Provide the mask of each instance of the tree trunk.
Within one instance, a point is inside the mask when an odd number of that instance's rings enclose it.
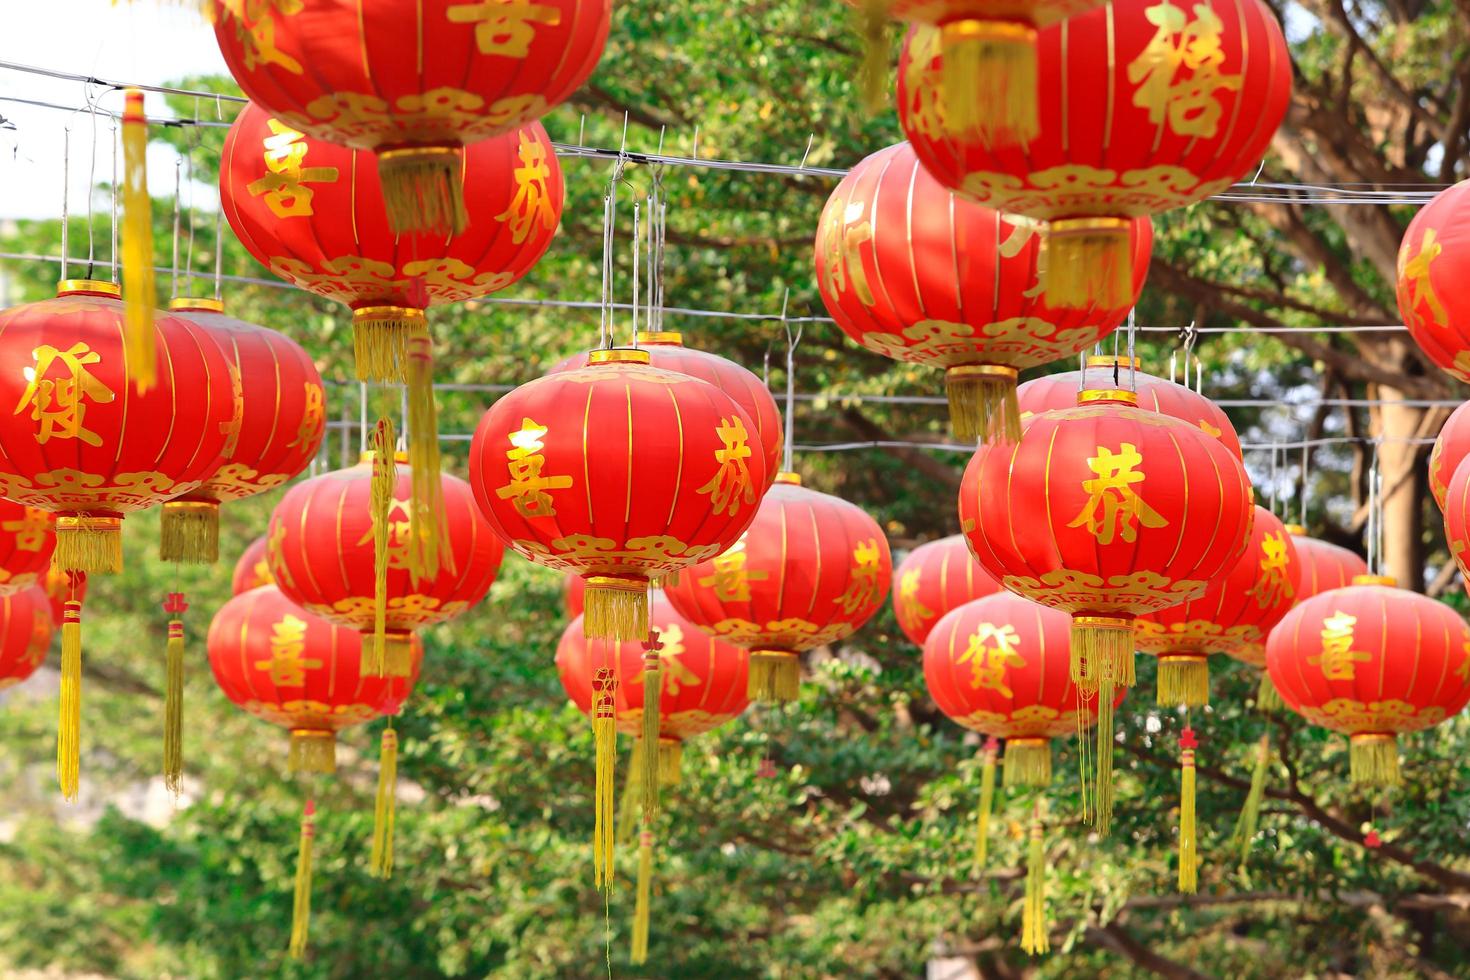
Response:
[[[1414,441],[1422,437],[1425,409],[1403,404],[1403,392],[1384,386],[1377,386],[1373,397],[1386,401],[1374,411],[1374,435],[1379,438],[1378,453],[1383,492],[1382,511],[1383,524],[1381,566],[1383,572],[1396,578],[1399,586],[1416,591],[1423,591],[1426,550],[1424,538],[1424,503],[1427,493],[1427,473],[1421,464],[1422,450]]]

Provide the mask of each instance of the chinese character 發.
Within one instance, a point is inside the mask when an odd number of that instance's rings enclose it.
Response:
[[[64,351],[49,345],[38,347],[32,352],[36,367],[27,370],[28,384],[12,414],[20,414],[29,405],[32,419],[41,423],[36,441],[44,444],[52,438],[74,438],[94,447],[102,446],[101,436],[84,427],[85,412],[88,402],[106,404],[115,400],[115,393],[87,371],[86,366],[99,363],[102,357],[85,343],[79,342]],[[45,377],[57,362],[67,373],[66,377],[55,379]]]
[[[542,440],[549,430],[528,418],[524,418],[520,430],[507,434],[513,448],[506,452],[510,481],[495,492],[500,499],[512,499],[518,513],[527,518],[554,516],[556,512],[549,490],[570,488],[573,484],[571,476],[541,476],[545,461],[541,453],[544,446]]]
[[[300,62],[281,51],[275,45],[275,19],[278,11],[281,16],[293,16],[302,10],[304,0],[222,0],[225,11],[237,20],[237,36],[240,41],[245,68],[251,72],[262,65],[276,65],[294,74],[303,74]]]
[[[1235,91],[1241,88],[1242,75],[1223,75],[1220,70],[1226,58],[1220,42],[1224,24],[1209,6],[1200,2],[1193,6],[1193,20],[1184,9],[1166,1],[1146,9],[1145,18],[1157,27],[1156,33],[1136,59],[1127,66],[1128,80],[1137,86],[1131,104],[1148,110],[1149,121],[1158,126],[1166,121],[1173,132],[1179,136],[1213,137],[1218,129],[1223,110],[1215,94],[1220,89]]]
[[[1139,524],[1151,528],[1167,527],[1167,521],[1143,500],[1132,486],[1144,482],[1145,473],[1133,469],[1141,464],[1143,458],[1132,443],[1122,443],[1117,454],[1104,447],[1098,447],[1097,455],[1088,459],[1088,466],[1097,477],[1082,482],[1082,489],[1091,496],[1082,510],[1067,527],[1084,527],[1103,545],[1111,544],[1116,536],[1129,543],[1135,541]]]
[[[983,688],[994,691],[1007,698],[1013,698],[1015,693],[1006,685],[1006,671],[1008,667],[1023,667],[1026,662],[1017,651],[1018,635],[1011,625],[998,626],[990,623],[981,623],[976,633],[969,637],[966,649],[955,662],[971,664],[971,687],[977,689]]]

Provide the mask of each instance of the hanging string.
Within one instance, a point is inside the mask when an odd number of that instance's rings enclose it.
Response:
[[[222,258],[223,246],[222,223],[222,209],[216,211],[214,232],[215,240],[214,269],[214,298],[219,301],[222,297]]]
[[[1310,462],[1310,449],[1309,445],[1302,445],[1301,488],[1299,496],[1299,517],[1298,524],[1304,529],[1307,525],[1307,501],[1310,485],[1309,474]]]
[[[1279,447],[1273,445],[1270,449],[1269,504],[1269,509],[1274,516],[1277,510],[1278,459],[1280,451]]]
[[[1378,534],[1377,530],[1379,485],[1378,478],[1379,456],[1379,445],[1375,442],[1373,449],[1373,456],[1368,475],[1368,495],[1365,533],[1367,566],[1370,574],[1379,574]]]
[[[614,256],[617,198],[617,187],[622,178],[627,157],[621,154],[615,162],[609,179],[608,192],[604,199],[603,232],[602,279],[599,346],[605,349],[613,345],[615,279],[614,274]]]
[[[189,190],[189,198],[185,213],[187,240],[185,259],[185,277],[184,288],[186,294],[192,295],[193,259],[195,228],[192,200],[194,186],[192,173],[193,169],[193,147],[191,146],[185,157],[185,184]]]
[[[172,243],[171,297],[179,297],[179,252],[181,228],[180,223],[181,214],[182,158],[175,158],[175,195],[173,212]]]
[[[61,211],[60,280],[65,281],[68,277],[69,237],[69,175],[70,153],[70,120],[63,130],[63,161],[62,176],[63,190]]]
[[[88,239],[87,278],[92,279],[95,260],[94,207],[94,195],[97,151],[97,106],[89,84],[84,90],[90,118],[91,132],[91,142],[89,150],[89,178],[87,188],[87,231]]]
[[[1137,392],[1136,329],[1136,308],[1129,311],[1127,330],[1127,354],[1130,371],[1130,390]]]
[[[118,201],[119,124],[116,116],[111,116],[112,144],[112,171],[110,189],[110,209],[111,213],[110,234],[110,249],[112,280],[115,284],[120,284]]]
[[[633,207],[632,244],[632,269],[631,273],[632,283],[631,335],[633,348],[638,347],[639,325],[640,256],[643,245],[641,231],[641,215],[640,204],[635,201]]]
[[[785,412],[785,433],[783,471],[792,473],[794,464],[795,371],[795,354],[801,340],[805,324],[799,325],[794,332],[787,318],[789,287],[783,296],[781,320],[787,339],[786,374],[787,386]]]

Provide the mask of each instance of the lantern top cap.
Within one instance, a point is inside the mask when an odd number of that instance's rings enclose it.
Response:
[[[1305,536],[1307,532],[1303,525],[1294,523],[1287,523],[1284,526],[1287,533],[1296,536]]]
[[[173,312],[199,312],[224,313],[224,304],[222,300],[211,298],[197,297],[173,297],[168,304],[168,309]]]
[[[395,463],[407,465],[409,462],[409,453],[405,450],[396,450],[394,454]],[[360,453],[359,464],[371,464],[374,460],[375,454],[373,450],[364,450]]]
[[[802,486],[802,479],[799,473],[787,471],[777,473],[774,482],[778,484],[784,484],[798,486]]]
[[[57,286],[57,296],[80,295],[95,295],[116,298],[121,297],[121,287],[116,283],[101,280],[83,279],[67,279],[59,282]]]
[[[650,363],[650,356],[647,351],[635,348],[609,348],[590,351],[588,358],[588,366],[611,364],[637,364],[646,365]]]
[[[1396,578],[1392,576],[1368,574],[1360,574],[1352,577],[1350,584],[1355,586],[1362,585],[1376,585],[1392,587],[1396,587],[1397,583]]]
[[[1124,355],[1088,355],[1084,363],[1087,368],[1131,368],[1135,370],[1141,370],[1141,358],[1135,356],[1130,358]]]
[[[659,346],[683,346],[682,333],[677,331],[658,331],[638,334],[640,344]]]
[[[1134,406],[1138,406],[1138,398],[1136,392],[1123,389],[1086,389],[1079,392],[1077,402],[1078,406],[1100,403],[1114,403]]]

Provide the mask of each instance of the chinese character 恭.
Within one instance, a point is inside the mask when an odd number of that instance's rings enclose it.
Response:
[[[1356,617],[1338,611],[1323,621],[1321,654],[1307,658],[1307,663],[1319,667],[1327,680],[1352,680],[1355,675],[1355,664],[1371,661],[1371,653],[1352,649]]]
[[[898,588],[897,617],[906,631],[917,632],[922,630],[923,622],[934,615],[932,611],[923,606],[917,595],[921,580],[921,569],[911,568],[904,572],[900,579]]]
[[[1116,536],[1128,544],[1136,540],[1137,526],[1160,528],[1167,525],[1167,521],[1143,500],[1132,486],[1144,482],[1145,473],[1133,469],[1141,464],[1143,458],[1132,443],[1122,443],[1117,454],[1105,447],[1098,447],[1097,455],[1088,459],[1088,466],[1097,477],[1082,482],[1082,489],[1090,495],[1082,510],[1067,527],[1084,527],[1103,545],[1111,544]]]
[[[1145,48],[1128,67],[1128,80],[1137,86],[1131,104],[1148,110],[1149,121],[1158,126],[1166,120],[1171,131],[1180,136],[1213,137],[1218,128],[1223,111],[1215,91],[1241,89],[1242,75],[1223,75],[1220,70],[1226,58],[1220,41],[1224,23],[1208,5],[1199,2],[1193,6],[1193,19],[1181,8],[1167,1],[1145,9],[1145,18],[1158,29]],[[1179,78],[1181,69],[1188,77]]]
[[[84,342],[79,342],[64,351],[49,345],[38,347],[32,352],[36,367],[27,370],[28,384],[12,414],[20,414],[29,405],[32,419],[41,423],[36,441],[44,444],[52,438],[74,438],[94,447],[102,446],[101,436],[83,426],[88,401],[100,404],[111,403],[116,394],[86,370],[87,365],[100,363],[101,357]],[[58,361],[69,375],[59,379],[50,379],[45,376]]]
[[[561,22],[560,12],[557,8],[532,0],[481,0],[481,2],[460,4],[447,8],[447,18],[452,23],[475,23],[475,38],[480,54],[520,58],[528,57],[530,45],[535,36],[535,23],[556,26]]]
[[[268,173],[247,185],[247,190],[254,196],[264,195],[268,208],[279,218],[306,216],[313,214],[312,201],[314,192],[309,183],[332,183],[339,179],[339,170],[334,167],[304,167],[304,159],[309,148],[302,133],[272,118],[267,121],[273,135],[264,139],[264,160]]]
[[[746,568],[747,560],[744,535],[733,547],[711,561],[715,572],[711,575],[697,580],[697,584],[704,587],[712,587],[717,599],[722,602],[747,602],[751,600],[750,585],[751,581],[764,581],[769,575],[764,571],[751,571]]]
[[[508,223],[511,230],[513,243],[520,244],[526,239],[533,225],[538,222],[548,230],[556,228],[557,215],[547,187],[549,173],[546,144],[523,131],[519,132],[519,151],[520,165],[513,172],[516,188],[515,197],[506,211],[497,216],[496,220]]]
[[[1288,546],[1284,533],[1274,532],[1266,535],[1262,541],[1262,553],[1259,564],[1259,576],[1251,592],[1259,608],[1267,608],[1290,598],[1295,594],[1286,572],[1289,561],[1287,551]]]
[[[304,382],[305,403],[301,421],[294,439],[287,448],[310,445],[321,432],[325,421],[324,391],[320,384]]]
[[[507,451],[509,482],[495,491],[500,499],[512,499],[518,513],[527,518],[554,516],[556,512],[549,490],[570,488],[573,484],[571,476],[543,476],[542,471],[545,461],[541,453],[544,446],[542,440],[549,430],[528,418],[523,418],[520,430],[507,434],[513,448]]]
[[[846,590],[836,601],[848,616],[872,603],[877,597],[878,590],[879,548],[875,538],[856,544],[853,552],[854,566],[851,579]]]
[[[750,504],[756,500],[746,460],[753,454],[747,442],[748,434],[741,418],[722,418],[716,430],[724,445],[714,453],[719,468],[709,482],[695,492],[710,496],[715,513],[725,512],[732,516],[739,510],[741,503]]]
[[[1401,281],[1410,285],[1410,303],[1405,315],[1419,317],[1418,311],[1421,303],[1427,306],[1437,322],[1444,323],[1447,318],[1447,314],[1434,288],[1430,273],[1430,266],[1441,254],[1443,246],[1437,240],[1436,229],[1430,228],[1424,232],[1417,252],[1411,260],[1406,249],[1400,253],[1398,274]]]
[[[1006,671],[1008,667],[1023,667],[1026,662],[1019,654],[1016,648],[1019,638],[1014,628],[1009,625],[998,626],[990,623],[981,623],[974,634],[969,637],[967,648],[957,659],[956,663],[969,663],[971,668],[971,687],[977,689],[983,688],[994,691],[1007,698],[1013,698],[1015,693],[1006,685]]]
[[[275,44],[275,19],[278,11],[281,16],[293,16],[303,9],[303,0],[221,0],[226,12],[235,18],[238,24],[236,31],[240,41],[245,69],[252,71],[262,65],[276,65],[294,74],[302,74],[302,66],[298,61],[278,49]]]
[[[274,625],[270,640],[271,658],[255,662],[256,669],[269,672],[272,685],[279,687],[298,687],[304,684],[306,670],[322,667],[322,661],[317,659],[307,660],[302,658],[305,648],[306,622],[291,614],[287,614]]]

